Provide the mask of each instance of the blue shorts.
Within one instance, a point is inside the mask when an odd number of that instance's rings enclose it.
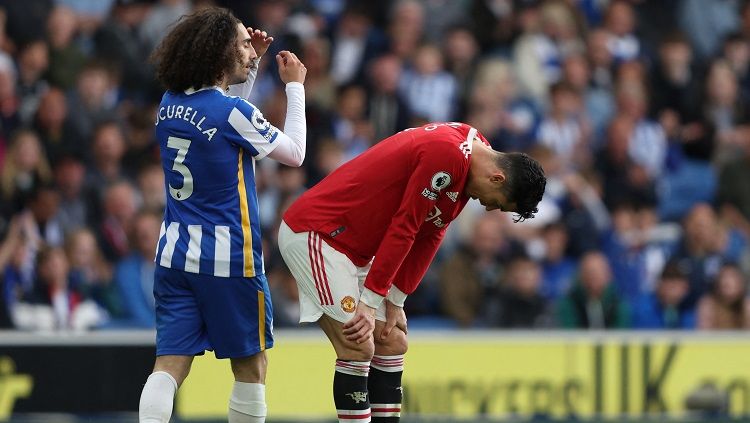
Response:
[[[210,275],[195,274],[166,268],[156,265],[154,281],[154,292],[156,307],[156,355],[200,355],[206,350],[213,350],[217,358],[238,358],[250,356],[273,346],[272,306],[268,284],[265,275],[250,278],[240,277],[217,277]]]

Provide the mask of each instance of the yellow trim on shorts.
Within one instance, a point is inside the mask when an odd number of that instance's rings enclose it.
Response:
[[[260,352],[266,349],[265,342],[265,296],[263,291],[258,291],[258,310],[259,336]]]

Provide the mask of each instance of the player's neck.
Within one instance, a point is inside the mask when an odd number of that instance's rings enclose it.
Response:
[[[221,88],[225,93],[228,91],[228,85],[229,87],[228,81],[228,77],[225,76],[216,82],[216,86]]]
[[[473,143],[468,175],[467,191],[472,189],[473,183],[472,181],[477,181],[488,176],[495,167],[494,162],[494,150],[488,147],[482,142],[474,138]]]

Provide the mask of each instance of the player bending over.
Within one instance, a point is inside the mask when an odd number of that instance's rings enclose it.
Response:
[[[455,219],[470,198],[478,199],[486,209],[517,213],[517,220],[533,218],[545,189],[546,179],[539,163],[524,154],[495,152],[476,129],[461,123],[435,123],[401,132],[382,141],[335,171],[300,197],[285,213],[279,233],[279,247],[284,260],[297,280],[302,322],[318,322],[334,347],[337,356],[333,386],[339,422],[399,422],[402,396],[401,379],[407,347],[407,325],[403,307],[407,295],[414,292],[435,254],[450,222]]]

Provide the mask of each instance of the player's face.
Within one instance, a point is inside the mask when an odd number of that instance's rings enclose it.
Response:
[[[237,24],[237,49],[241,55],[235,63],[235,68],[232,70],[229,82],[229,85],[241,83],[247,80],[253,61],[258,56],[252,45],[250,35],[245,27],[241,24]]]
[[[467,194],[470,198],[478,200],[487,211],[498,210],[505,212],[515,212],[517,205],[508,200],[502,190],[502,186],[505,181],[505,177],[501,174],[494,174],[488,178],[476,181],[467,185]]]

